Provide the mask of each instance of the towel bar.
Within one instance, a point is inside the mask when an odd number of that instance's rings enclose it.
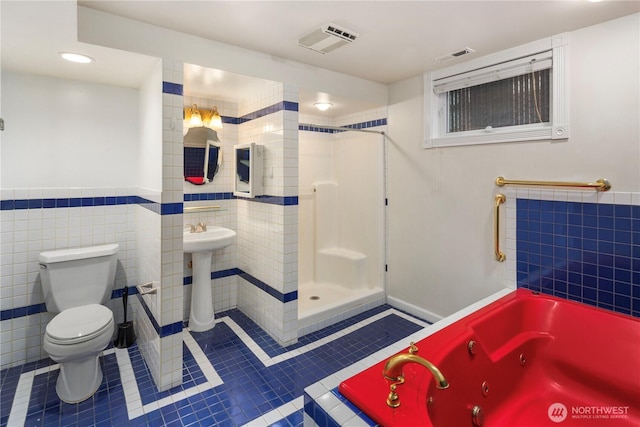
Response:
[[[578,188],[591,188],[597,191],[608,191],[611,187],[611,185],[607,179],[600,179],[594,182],[573,182],[551,181],[539,181],[517,180],[508,180],[501,176],[496,178],[495,182],[497,186],[512,185],[539,186],[575,187]]]

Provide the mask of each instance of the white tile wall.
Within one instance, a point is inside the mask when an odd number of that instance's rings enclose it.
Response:
[[[182,333],[177,333],[161,338],[160,339],[160,371],[162,374],[161,380],[156,382],[160,391],[164,391],[176,386],[182,384],[182,372],[183,359],[182,361],[183,350]]]
[[[297,206],[284,206],[237,199],[238,237],[238,267],[282,293],[297,290]],[[298,190],[298,112],[283,110],[248,122],[238,126],[238,143],[254,142],[265,146],[264,175],[264,189],[267,196],[297,196]],[[280,343],[289,344],[297,340],[297,302],[284,304],[239,277],[238,282],[238,307],[248,315]],[[284,101],[297,102],[297,88],[275,82],[266,82],[262,88],[256,90],[255,98],[240,105],[239,110],[241,116]]]
[[[136,284],[136,241],[133,220],[135,207],[130,205],[10,210],[0,211],[0,232],[2,236],[2,255],[0,259],[0,310],[24,307],[44,302],[40,282],[38,258],[39,252],[117,242],[120,246],[114,289]],[[0,322],[0,359],[2,369],[48,357],[42,349],[42,336],[47,323],[53,316],[49,313],[42,313]],[[135,194],[135,190],[127,188],[75,188],[71,189],[42,188],[38,189],[2,189],[2,200],[121,196]],[[108,306],[114,311],[117,321],[123,318],[121,301],[109,301]]]
[[[182,215],[162,215],[162,250],[161,283],[159,295],[161,299],[162,312],[160,318],[158,319],[161,326],[181,322],[183,316],[182,309],[183,291],[182,287],[183,281],[183,232]]]
[[[143,284],[149,282],[153,282],[158,286],[161,275],[161,216],[141,206],[137,206],[136,209],[138,246],[137,257],[137,271],[139,280],[137,284]],[[158,319],[160,318],[161,309],[157,296],[151,294],[143,296],[145,303],[153,315]],[[146,318],[146,314],[143,311],[138,313]],[[146,358],[144,351],[142,355]]]
[[[297,300],[284,304],[277,300],[242,278],[238,278],[238,308],[244,313],[257,323],[282,346],[286,346],[297,342]],[[289,322],[285,322],[284,319],[289,319]]]
[[[154,297],[161,310],[154,314],[160,327],[183,321],[183,297],[183,214],[178,214],[161,215],[160,236],[160,263],[159,290]],[[165,95],[163,97],[163,122],[171,123],[169,129],[163,128],[162,154],[163,158],[162,187],[162,203],[183,204],[183,135],[181,126],[183,113],[183,95]],[[181,332],[160,338],[159,349],[159,371],[154,377],[156,384],[161,391],[182,383],[182,351]],[[163,81],[182,85],[184,64],[180,61],[163,59]],[[168,112],[170,117],[165,117]]]
[[[161,384],[160,353],[160,339],[151,321],[146,315],[137,297],[132,298],[136,313],[135,322],[135,330],[137,338],[137,344],[142,355],[147,365],[156,385]]]
[[[139,284],[153,282],[158,289],[157,293],[142,296],[142,300],[149,310],[156,324],[161,327],[182,321],[183,311],[182,267],[183,261],[183,249],[182,242],[183,214],[171,214],[161,215],[140,206],[137,210],[137,236],[139,244],[138,258]],[[149,191],[145,198],[167,205],[175,204],[179,206],[183,203],[183,154],[182,135],[183,95],[166,94],[162,94],[162,141],[158,141],[162,146],[162,179],[161,192]],[[138,342],[142,354],[148,365],[157,387],[162,391],[181,383],[182,373],[182,355],[181,332],[160,338],[150,319],[136,297],[136,322],[138,326]],[[182,84],[183,74],[183,62],[162,59],[162,81]],[[146,158],[142,156],[140,162],[146,162]]]
[[[162,199],[163,203],[181,203],[183,199],[182,178],[183,174],[182,121],[183,111],[182,107],[183,97],[179,95],[169,94],[163,94],[162,100],[163,104],[163,117],[162,176]]]
[[[284,289],[284,222],[283,207],[278,205],[237,200],[238,208],[238,267],[282,293]]]

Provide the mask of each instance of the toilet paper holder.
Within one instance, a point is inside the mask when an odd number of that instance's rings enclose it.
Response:
[[[159,288],[155,286],[154,282],[148,282],[140,285],[136,285],[137,291],[138,289],[139,294],[144,295],[156,294]]]

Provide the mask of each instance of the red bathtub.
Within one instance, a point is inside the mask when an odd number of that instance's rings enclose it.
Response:
[[[509,294],[416,343],[419,355],[436,365],[450,384],[447,389],[438,389],[433,376],[426,368],[415,363],[406,364],[403,369],[405,382],[395,387],[401,405],[393,409],[386,404],[391,382],[382,376],[385,360],[345,381],[339,387],[340,392],[377,423],[384,427],[403,426],[462,427],[480,425],[487,427],[539,427],[548,426],[611,427],[640,426],[640,321],[635,318],[521,289]]]

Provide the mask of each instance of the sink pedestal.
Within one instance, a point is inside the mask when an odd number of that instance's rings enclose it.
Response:
[[[189,329],[195,332],[202,332],[212,329],[215,325],[212,284],[211,279],[211,264],[213,251],[224,248],[235,241],[236,232],[227,228],[216,226],[210,226],[208,230],[205,225],[199,224],[203,231],[195,232],[185,232],[183,239],[183,252],[192,254],[192,286],[190,310]]]
[[[192,279],[192,292],[190,309],[189,330],[196,332],[203,332],[212,329],[215,325],[215,320],[213,304],[211,277],[211,261],[212,251],[205,252],[192,252],[192,259],[193,272]]]

